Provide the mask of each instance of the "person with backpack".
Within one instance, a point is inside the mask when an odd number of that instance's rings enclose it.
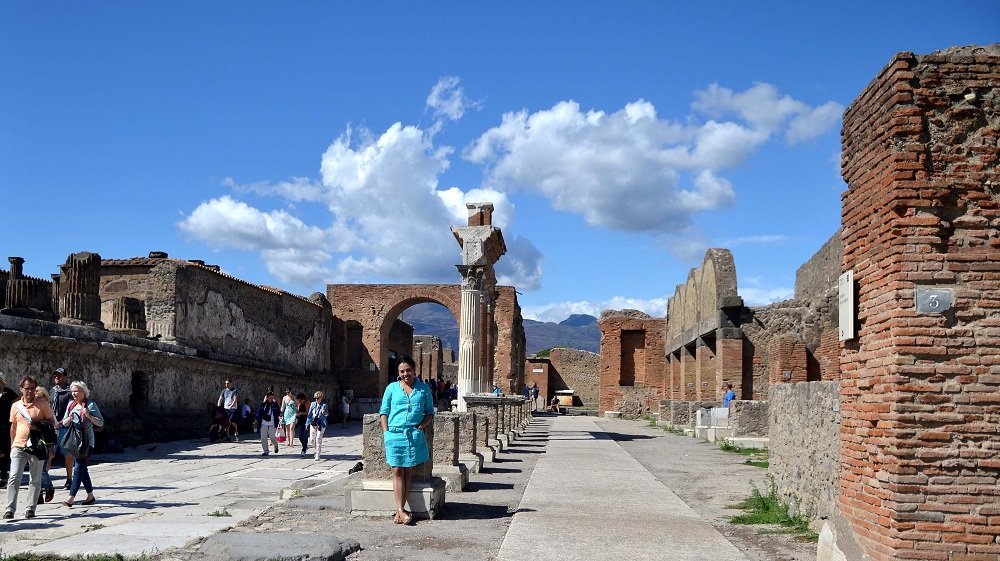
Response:
[[[260,428],[260,437],[263,450],[262,456],[269,456],[269,440],[273,445],[275,454],[279,453],[279,446],[276,433],[276,428],[281,419],[281,412],[280,407],[273,392],[269,390],[265,395],[263,402],[259,405],[256,416],[258,424]]]
[[[62,425],[63,417],[72,398],[69,382],[66,370],[60,367],[54,370],[52,374],[53,386],[49,390],[49,399],[55,418],[57,430],[55,452],[65,466],[66,478],[63,486],[63,490],[69,490],[72,478],[73,468],[73,459],[71,455],[65,453],[59,444],[68,429]]]

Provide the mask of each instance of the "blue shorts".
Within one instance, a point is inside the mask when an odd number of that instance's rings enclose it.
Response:
[[[230,422],[234,422],[236,421],[238,417],[238,413],[239,409],[226,409],[227,414],[230,421]]]

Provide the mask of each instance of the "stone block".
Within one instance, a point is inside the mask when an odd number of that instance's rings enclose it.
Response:
[[[391,480],[376,480],[354,479],[345,484],[345,514],[367,516],[392,516],[395,512],[395,502]],[[446,483],[439,478],[432,478],[427,481],[413,482],[407,500],[407,504],[411,513],[416,517],[434,519],[445,505],[446,497]]]
[[[767,401],[734,400],[730,402],[729,417],[729,424],[735,436],[766,437],[769,433],[768,411],[769,407]]]
[[[442,479],[445,483],[446,491],[453,492],[461,492],[468,487],[469,481],[469,469],[465,464],[459,463],[453,466],[449,465],[435,466],[434,471],[434,476]]]
[[[363,473],[365,480],[391,480],[392,472],[386,461],[383,436],[378,414],[365,414],[363,420],[363,426],[362,430],[363,446],[362,452],[364,467]],[[433,468],[433,453],[428,461],[414,467],[413,472],[413,482],[431,480]],[[433,451],[434,439],[433,423],[424,432],[429,446]]]
[[[432,452],[432,460],[435,466],[458,466],[459,441],[458,426],[459,421],[457,413],[443,412],[437,414],[434,418],[434,436]]]

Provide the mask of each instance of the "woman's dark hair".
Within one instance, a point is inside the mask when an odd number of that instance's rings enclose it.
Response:
[[[413,368],[416,369],[416,363],[411,357],[405,356],[401,358],[400,359],[400,363],[403,364],[403,363],[407,364]]]
[[[303,393],[298,393],[296,397],[296,399],[301,400],[306,400],[307,398],[307,396]]]

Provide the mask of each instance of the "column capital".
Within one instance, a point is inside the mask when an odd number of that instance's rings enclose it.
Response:
[[[462,277],[462,290],[482,290],[483,286],[483,282],[487,267],[483,265],[455,265]]]

